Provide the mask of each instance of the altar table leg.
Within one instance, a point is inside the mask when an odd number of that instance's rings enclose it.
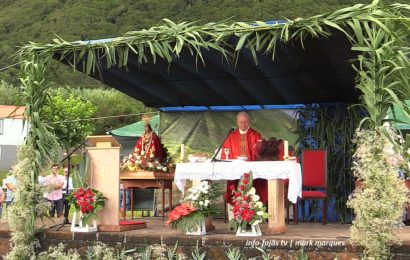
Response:
[[[165,196],[165,190],[163,186],[162,189],[162,221],[164,221],[164,212],[165,214],[164,210]]]
[[[268,228],[265,233],[268,234],[279,234],[284,233],[288,231],[288,229],[285,225],[284,208],[284,181],[280,179],[276,179],[272,180],[268,180],[268,212],[271,217],[268,220]]]
[[[131,188],[130,194],[131,200],[131,219],[134,219],[133,215],[134,209],[134,196],[133,194],[134,188]]]
[[[123,189],[123,198],[122,196],[123,202],[123,209],[122,207],[123,211],[123,220],[126,220],[126,190],[128,189]]]
[[[172,184],[171,182],[171,187],[169,189],[169,214],[172,210]]]

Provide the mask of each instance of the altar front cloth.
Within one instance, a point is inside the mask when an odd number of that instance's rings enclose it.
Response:
[[[177,187],[184,193],[184,189],[186,184],[186,180],[230,180],[239,179],[245,173],[253,172],[253,178],[256,179],[260,178],[261,179],[271,180],[276,179],[289,179],[288,198],[292,203],[297,203],[297,198],[302,196],[302,186],[301,169],[300,164],[292,161],[255,161],[251,162],[239,161],[233,161],[231,162],[196,163],[178,163],[176,166],[174,181]]]

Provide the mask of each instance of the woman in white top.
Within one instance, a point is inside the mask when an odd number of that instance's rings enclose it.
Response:
[[[66,194],[67,192],[67,179],[69,184],[68,187],[68,194],[70,194],[73,189],[73,185],[71,176],[68,180],[68,167],[65,167],[63,173],[64,171],[64,183],[62,188],[63,192],[63,194]]]

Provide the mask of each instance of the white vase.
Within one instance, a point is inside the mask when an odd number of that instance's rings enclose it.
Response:
[[[85,227],[82,226],[82,221],[79,221],[79,225],[80,226],[76,227],[77,213],[79,211],[75,211],[73,217],[71,227],[71,231],[74,232],[98,232],[97,221],[93,219],[93,227],[91,227],[88,225]],[[84,213],[80,212],[80,220],[81,218],[83,214]],[[95,214],[95,211],[94,212]]]
[[[203,220],[198,224],[196,224],[196,230],[190,231],[188,230],[187,229],[185,234],[188,235],[204,235],[206,234],[206,230],[205,219],[201,219]]]
[[[237,231],[236,236],[256,237],[262,236],[262,234],[258,223],[257,225],[251,225],[252,230],[248,231],[246,230],[242,230],[241,226],[240,225]]]

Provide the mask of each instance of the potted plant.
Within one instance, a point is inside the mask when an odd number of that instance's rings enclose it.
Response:
[[[205,219],[210,218],[214,214],[221,214],[221,210],[213,207],[221,193],[221,182],[216,182],[210,183],[207,181],[201,181],[198,185],[188,189],[186,195],[182,200],[182,204],[169,213],[169,219],[166,223],[167,226],[171,225],[172,229],[176,229],[181,228],[183,233],[194,235],[202,235],[206,233],[205,226]]]
[[[229,221],[228,227],[229,231],[232,227],[237,232],[237,236],[261,236],[261,231],[258,223],[265,222],[265,218],[269,218],[270,216],[266,211],[266,207],[264,207],[262,202],[259,201],[260,197],[254,193],[257,191],[252,187],[253,181],[253,174],[251,170],[249,173],[245,173],[241,178],[239,182],[236,191],[234,185],[229,186],[235,198],[233,200],[234,205],[232,211],[234,218]],[[251,232],[246,232],[249,226],[252,230]]]
[[[72,193],[67,196],[67,200],[69,201],[70,205],[74,206],[75,212],[73,219],[73,224],[74,224],[78,212],[80,212],[80,228],[86,227],[86,231],[97,231],[96,222],[99,218],[96,211],[103,209],[105,205],[104,200],[106,199],[101,192],[93,189],[87,188],[82,188],[78,189],[75,189]],[[88,229],[91,224],[91,219],[95,220],[94,221],[94,229]],[[80,231],[79,229],[74,231]],[[72,230],[73,228],[74,225],[72,225]]]

